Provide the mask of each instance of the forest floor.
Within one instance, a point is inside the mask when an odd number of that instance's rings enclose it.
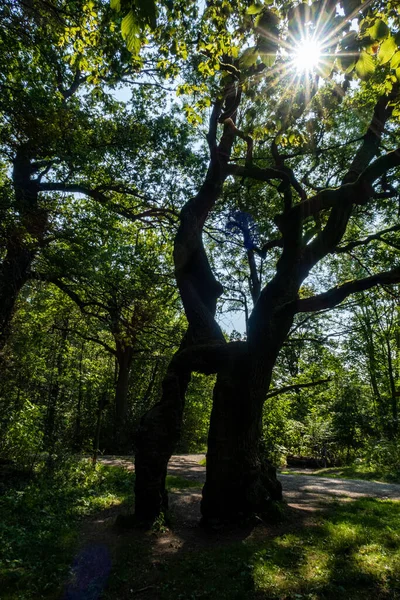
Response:
[[[199,528],[201,489],[205,477],[204,454],[172,456],[168,471],[171,521],[168,526],[161,522],[151,532],[118,529],[115,525],[116,515],[131,512],[131,505],[115,505],[83,521],[78,552],[75,558],[71,578],[64,589],[63,600],[124,600],[128,598],[143,598],[147,600],[203,599],[305,599],[314,600],[335,598],[364,599],[400,599],[400,522],[399,515],[400,485],[372,482],[315,477],[308,475],[280,474],[287,506],[286,513],[281,522],[252,524],[210,532]],[[130,471],[134,470],[132,457],[103,457],[99,460],[103,465],[124,467]],[[93,581],[88,585],[88,572]]]

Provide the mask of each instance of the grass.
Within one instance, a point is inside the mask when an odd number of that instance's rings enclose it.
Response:
[[[396,483],[400,483],[400,470],[394,471],[379,469],[361,464],[357,464],[348,466],[338,467],[322,468],[311,472],[287,470],[281,470],[281,474],[287,474],[308,475],[332,478],[355,479],[380,482]]]
[[[198,599],[245,600],[336,600],[340,598],[351,600],[380,599],[391,600],[400,599],[400,504],[395,502],[364,499],[333,504],[326,513],[317,517],[312,526],[283,526],[280,534],[258,541],[244,540],[228,544],[209,539],[207,547],[189,551],[179,548],[154,561],[151,551],[139,551],[132,542],[120,552],[118,564],[111,576],[105,596],[106,600],[118,600],[131,597],[139,590],[146,590],[151,595],[151,587],[156,590],[156,598],[162,600],[194,600]]]
[[[98,465],[94,468],[89,461],[67,460],[49,475],[43,468],[36,473],[32,480],[5,490],[0,497],[0,587],[3,599],[14,600],[48,597],[58,592],[61,581],[65,579],[76,546],[81,519],[117,503],[122,503],[132,497],[133,489],[133,475],[122,468]]]
[[[167,475],[166,480],[166,486],[168,490],[180,489],[195,488],[202,488],[204,484],[201,482],[184,478],[180,476],[171,475]]]

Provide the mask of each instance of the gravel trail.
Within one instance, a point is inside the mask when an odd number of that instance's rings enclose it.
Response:
[[[381,483],[361,480],[335,479],[309,475],[287,474],[278,474],[278,478],[282,482],[284,498],[289,505],[304,510],[314,511],[335,500],[340,500],[344,501],[364,497],[370,497],[382,499],[400,500],[400,484]],[[197,522],[200,517],[200,511],[201,489],[190,489],[177,490],[170,494],[172,510],[176,513],[177,520],[183,519],[188,524]],[[198,464],[205,459],[205,454],[192,454],[190,455],[175,455],[171,457],[167,473],[204,483],[206,470],[204,465]],[[104,456],[99,461],[104,464],[124,466],[130,470],[134,470],[133,458],[129,457],[120,457]]]

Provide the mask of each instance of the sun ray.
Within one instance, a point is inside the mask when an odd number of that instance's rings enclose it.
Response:
[[[292,56],[293,66],[298,73],[306,73],[314,71],[318,66],[321,56],[321,48],[319,43],[316,38],[310,37],[307,36],[299,41],[296,45],[294,52]]]

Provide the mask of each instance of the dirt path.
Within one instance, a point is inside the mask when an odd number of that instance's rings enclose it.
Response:
[[[400,484],[393,484],[354,480],[336,479],[317,477],[310,475],[289,475],[278,474],[279,479],[282,483],[285,499],[289,506],[306,511],[314,511],[334,500],[345,500],[366,497],[385,499],[400,500]],[[174,491],[170,493],[170,502],[172,511],[175,516],[175,521],[178,528],[196,525],[200,517],[200,511],[201,489],[189,489]],[[168,473],[203,483],[205,479],[205,466],[198,464],[206,458],[204,454],[191,455],[176,455],[171,458],[168,468]],[[123,466],[134,471],[133,459],[125,457],[103,457],[100,459],[103,464]]]

